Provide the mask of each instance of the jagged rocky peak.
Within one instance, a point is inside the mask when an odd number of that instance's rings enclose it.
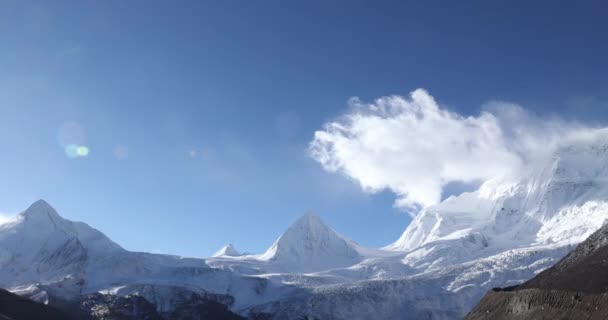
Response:
[[[234,257],[243,255],[232,245],[234,244],[229,243],[213,254],[212,257]]]
[[[349,266],[361,259],[356,244],[351,240],[345,238],[326,225],[318,215],[308,212],[301,217],[286,230],[279,238],[260,258],[262,260],[272,261],[302,271],[321,270],[325,268],[329,268],[341,266]]]

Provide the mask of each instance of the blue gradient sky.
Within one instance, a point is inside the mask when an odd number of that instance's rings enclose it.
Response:
[[[556,116],[596,124],[608,119],[607,8],[600,2],[573,3],[548,2],[499,2],[311,1],[287,3],[283,1],[3,1],[0,5],[0,212],[8,214],[22,210],[38,198],[45,198],[66,218],[85,221],[128,249],[204,257],[229,241],[242,251],[261,252],[272,243],[289,224],[305,211],[314,211],[338,231],[369,247],[384,245],[397,239],[411,218],[393,207],[394,196],[389,191],[373,195],[364,193],[352,180],[326,172],[306,154],[307,145],[323,124],[345,112],[349,97],[357,96],[366,101],[388,94],[405,94],[418,87],[426,88],[439,102],[464,115],[476,115],[484,102],[497,99],[518,102],[541,116]],[[91,149],[87,158],[67,158],[60,141],[74,139]],[[458,192],[463,187],[455,185],[445,193]]]

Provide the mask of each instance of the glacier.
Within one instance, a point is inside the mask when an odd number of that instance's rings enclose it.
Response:
[[[606,222],[608,215],[608,130],[597,130],[593,135],[566,139],[542,159],[536,159],[517,177],[486,181],[477,190],[450,197],[438,204],[423,209],[395,242],[382,248],[367,248],[336,232],[313,213],[305,214],[286,230],[265,252],[258,254],[241,254],[230,244],[208,258],[192,258],[127,251],[87,224],[63,219],[47,202],[39,201],[0,227],[0,286],[46,303],[54,297],[69,299],[79,295],[96,292],[122,296],[139,295],[149,300],[160,310],[170,311],[176,298],[187,293],[209,296],[227,305],[234,311],[249,317],[265,316],[275,319],[299,319],[305,317],[324,319],[453,319],[462,317],[493,287],[519,284],[551,266]]]

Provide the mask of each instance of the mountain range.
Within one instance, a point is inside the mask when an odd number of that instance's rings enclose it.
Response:
[[[608,131],[602,130],[593,135],[565,141],[552,154],[537,160],[518,176],[484,182],[476,191],[450,197],[439,204],[423,209],[395,242],[382,248],[367,248],[334,231],[315,214],[307,213],[291,225],[265,252],[258,254],[240,253],[233,245],[227,245],[210,258],[193,258],[128,251],[85,223],[65,220],[45,201],[39,200],[9,221],[0,225],[0,286],[20,295],[53,306],[78,306],[77,310],[112,310],[118,306],[130,306],[123,314],[125,319],[138,319],[130,310],[147,310],[156,317],[175,320],[195,309],[202,313],[211,308],[231,316],[258,319],[377,319],[452,319],[464,317],[491,288],[520,285],[553,265],[603,225],[608,216]],[[96,319],[115,319],[92,311],[88,315]]]

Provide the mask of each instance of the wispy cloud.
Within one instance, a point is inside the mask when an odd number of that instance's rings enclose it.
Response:
[[[389,188],[397,195],[396,206],[414,211],[440,202],[443,187],[452,182],[482,182],[491,179],[507,179],[516,176],[530,163],[549,154],[561,141],[589,133],[591,129],[578,124],[557,119],[542,119],[532,115],[522,107],[512,103],[498,102],[488,103],[477,116],[465,116],[448,110],[439,105],[431,95],[421,88],[412,92],[409,97],[395,96],[382,97],[371,103],[365,103],[356,98],[351,99],[349,111],[338,119],[326,124],[322,130],[316,131],[309,149],[311,156],[328,171],[341,173],[357,181],[365,191],[376,192]]]

